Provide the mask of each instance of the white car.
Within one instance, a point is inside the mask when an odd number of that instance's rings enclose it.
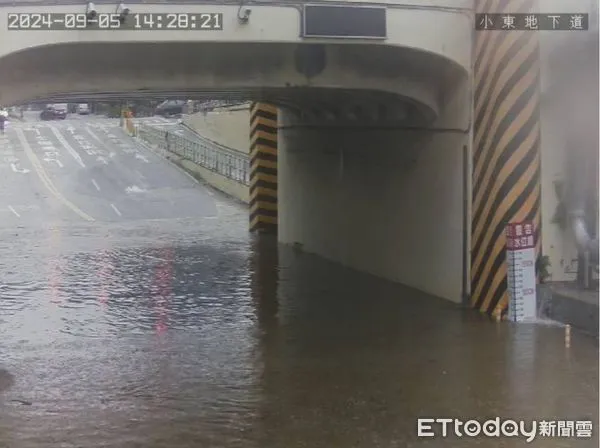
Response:
[[[87,104],[81,103],[83,104],[78,104],[77,109],[78,114],[83,115],[88,115],[90,112],[89,105]]]

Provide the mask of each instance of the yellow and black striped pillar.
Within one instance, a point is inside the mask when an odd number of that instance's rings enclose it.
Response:
[[[537,232],[537,255],[540,247],[540,127],[539,44],[537,31],[476,31],[474,46],[474,108],[472,192],[471,265],[471,305],[494,318],[505,316],[508,305],[507,277],[504,229],[507,223],[533,219]],[[536,7],[535,0],[482,0],[476,2],[478,13],[528,13]]]
[[[263,103],[253,103],[250,110],[250,230],[271,233],[276,233],[278,220],[277,199],[277,107]]]

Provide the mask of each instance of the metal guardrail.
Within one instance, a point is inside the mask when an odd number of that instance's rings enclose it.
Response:
[[[158,128],[137,122],[134,126],[134,135],[143,141],[162,150],[175,154],[182,158],[193,162],[207,169],[244,185],[249,186],[250,161],[248,157],[233,151],[205,141],[195,141],[167,130]]]

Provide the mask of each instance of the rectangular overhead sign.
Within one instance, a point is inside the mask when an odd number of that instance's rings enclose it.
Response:
[[[378,6],[360,6],[304,5],[302,21],[302,37],[329,38],[378,39],[385,39],[387,35],[386,8]]]

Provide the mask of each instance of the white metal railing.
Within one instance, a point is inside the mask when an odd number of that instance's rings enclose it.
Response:
[[[244,185],[249,185],[250,160],[248,156],[209,141],[191,139],[168,130],[151,126],[138,122],[134,127],[134,135],[143,141],[159,149],[175,154],[184,159],[188,160],[214,172]]]

